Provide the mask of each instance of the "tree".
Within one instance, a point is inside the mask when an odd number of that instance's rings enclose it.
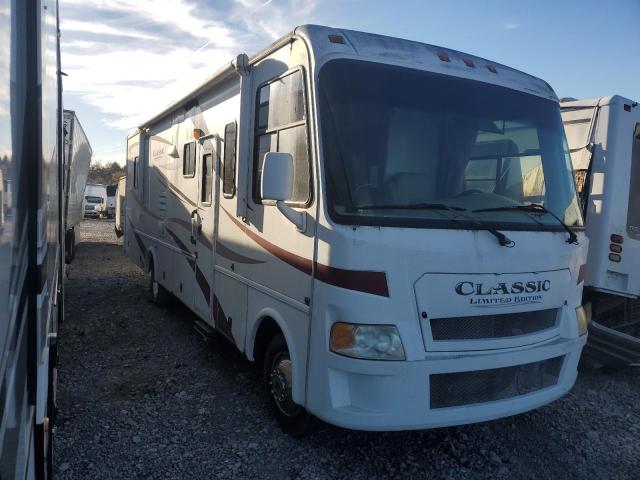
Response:
[[[87,183],[93,183],[109,185],[117,184],[119,178],[125,175],[126,171],[124,167],[119,165],[116,161],[111,163],[103,165],[98,163],[92,163],[90,167]]]

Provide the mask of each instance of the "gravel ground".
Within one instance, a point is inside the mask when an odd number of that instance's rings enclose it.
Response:
[[[65,323],[60,327],[59,412],[55,450],[56,472],[58,479],[149,478],[255,478],[325,479],[440,478],[447,479],[506,478],[640,478],[640,368],[630,368],[619,372],[581,371],[576,387],[567,397],[533,412],[484,424],[417,432],[371,433],[348,431],[317,422],[311,436],[295,440],[281,433],[270,413],[257,370],[222,340],[204,341],[192,328],[193,314],[178,304],[165,311],[148,302],[146,294],[147,278],[125,256],[113,233],[113,221],[85,221],[81,226],[77,255],[68,272]]]

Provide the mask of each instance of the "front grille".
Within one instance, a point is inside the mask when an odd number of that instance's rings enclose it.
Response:
[[[555,358],[521,365],[478,371],[437,374],[430,376],[430,405],[432,409],[452,407],[482,403],[516,397],[537,391],[557,384],[564,357],[560,356]]]
[[[558,309],[548,309],[536,311],[502,314],[430,319],[432,336],[434,341],[443,340],[467,340],[501,338],[536,333],[554,327],[556,323]]]

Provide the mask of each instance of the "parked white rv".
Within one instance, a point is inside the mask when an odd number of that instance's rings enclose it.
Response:
[[[2,156],[2,181],[4,222],[0,227],[0,479],[53,479],[53,440],[56,406],[57,326],[63,315],[64,296],[63,191],[63,152],[61,87],[59,53],[59,34],[57,17],[58,1],[33,1],[0,2],[0,93]]]
[[[116,202],[117,189],[118,185],[107,185],[106,188],[107,195],[106,212],[107,218],[111,219],[115,218]]]
[[[590,328],[590,337],[584,356],[593,362],[613,367],[621,366],[640,360],[640,244],[640,107],[636,101],[616,95],[597,99],[562,101],[561,109],[574,169],[579,197],[586,224],[586,232],[591,242],[585,273],[585,305],[589,305],[592,311],[593,322]]]
[[[83,208],[86,183],[89,171],[92,154],[92,150],[85,133],[74,111],[64,110],[64,173],[65,197],[64,201],[65,221],[65,263],[70,263],[75,255],[75,228],[82,220],[84,215]]]
[[[92,218],[100,218],[107,215],[107,193],[106,186],[101,184],[87,184],[86,186],[84,204],[84,216]]]
[[[117,186],[116,194],[115,213],[115,227],[114,227],[116,235],[119,238],[123,236],[125,229],[125,223],[126,181],[126,176],[122,176],[119,180]]]
[[[489,420],[530,410],[563,396],[574,384],[580,352],[586,340],[587,318],[581,304],[582,280],[579,276],[587,249],[557,97],[545,81],[491,61],[444,48],[382,36],[318,26],[301,26],[251,58],[241,55],[192,92],[147,121],[128,139],[125,249],[150,276],[151,298],[160,303],[172,293],[252,360],[262,361],[275,416],[287,432],[302,433],[312,414],[338,426],[368,430],[419,429]]]

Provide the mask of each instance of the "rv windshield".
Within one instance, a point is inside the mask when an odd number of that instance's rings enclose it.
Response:
[[[85,196],[86,201],[89,203],[101,204],[103,201],[104,200],[100,197],[94,196]]]
[[[438,227],[492,225],[517,229],[557,229],[559,222],[552,215],[513,209],[490,210],[499,207],[533,204],[542,205],[570,226],[582,226],[570,161],[558,105],[543,98],[490,84],[416,70],[369,62],[342,59],[329,62],[320,70],[321,122],[330,214],[335,221],[348,224]]]

